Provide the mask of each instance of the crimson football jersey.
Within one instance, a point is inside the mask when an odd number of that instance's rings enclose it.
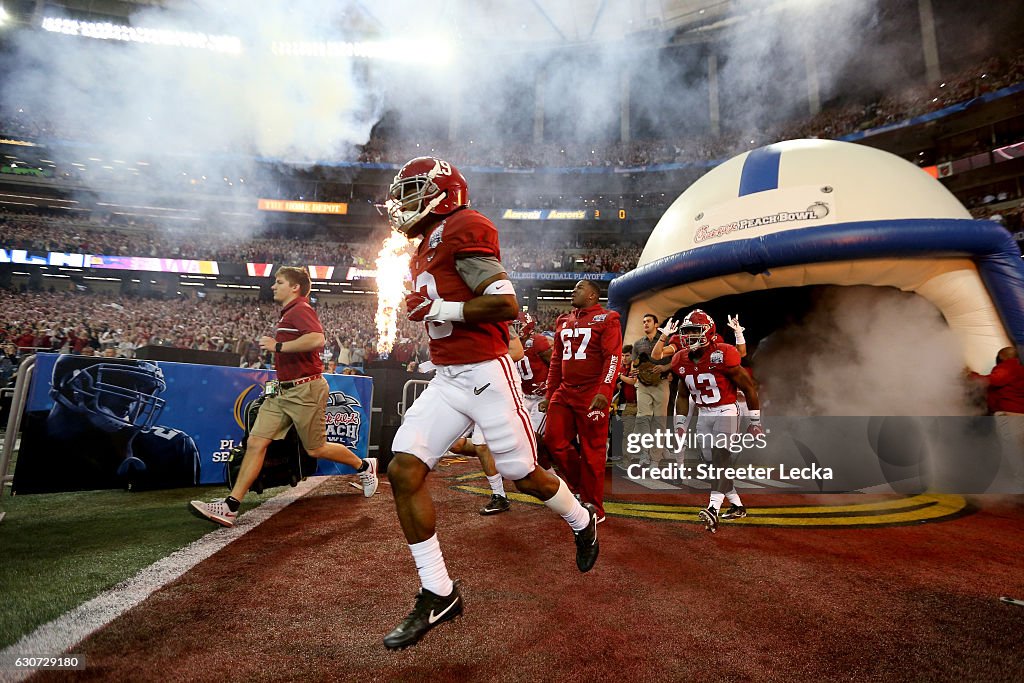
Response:
[[[738,351],[733,345],[717,342],[710,345],[698,361],[691,360],[687,349],[680,350],[672,357],[672,371],[680,376],[688,389],[696,405],[700,406],[711,407],[735,403],[737,388],[735,384],[725,373],[725,369],[739,366],[741,359]]]
[[[552,348],[551,342],[543,334],[535,333],[523,343],[525,356],[516,363],[522,380],[522,388],[524,395],[531,395],[544,396],[549,369],[548,364],[541,357],[542,353]]]
[[[610,401],[617,380],[622,344],[620,317],[617,312],[607,310],[596,304],[588,308],[576,309],[557,318],[554,328],[555,336],[548,378],[547,398],[571,404],[588,405],[596,393],[603,393]]]
[[[414,290],[429,298],[464,303],[476,296],[457,271],[455,263],[456,256],[486,256],[500,259],[500,250],[496,228],[485,216],[471,209],[465,208],[456,211],[424,235],[410,264]],[[500,357],[508,353],[509,335],[507,323],[434,322],[425,322],[428,335],[431,360],[435,365],[449,365],[482,362]]]

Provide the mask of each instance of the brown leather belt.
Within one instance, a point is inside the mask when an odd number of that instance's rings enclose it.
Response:
[[[288,381],[281,381],[279,384],[282,389],[288,389],[307,383],[320,379],[322,376],[320,373],[315,375],[301,378],[296,380]]]

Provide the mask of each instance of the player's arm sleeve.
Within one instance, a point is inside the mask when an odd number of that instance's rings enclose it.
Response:
[[[498,275],[505,274],[506,270],[498,258],[491,256],[467,256],[465,257],[457,257],[455,261],[455,267],[461,278],[472,291],[476,291],[481,284]]]
[[[729,368],[741,365],[741,357],[738,351],[734,346],[726,345],[724,348],[724,365]]]
[[[554,324],[555,334],[547,381],[546,394],[546,398],[550,401],[553,395],[561,383],[562,373],[562,341],[559,333],[560,327],[560,320]]]
[[[475,217],[471,217],[456,230],[445,233],[443,239],[449,244],[457,262],[465,258],[474,257],[490,257],[500,261],[500,249],[497,230],[491,222],[478,213]]]
[[[601,337],[601,350],[604,361],[598,392],[605,395],[610,401],[615,388],[616,381],[619,373],[619,366],[622,350],[622,339],[620,321],[618,313],[612,312],[606,318]]]

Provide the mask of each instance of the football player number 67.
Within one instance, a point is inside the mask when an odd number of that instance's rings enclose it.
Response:
[[[560,337],[564,347],[563,358],[571,357],[575,359],[582,360],[586,359],[586,350],[591,338],[592,332],[591,328],[562,328],[560,332]],[[570,339],[574,337],[582,339],[579,344],[574,353],[572,347]]]
[[[435,278],[431,273],[424,271],[419,274],[415,282],[416,290],[421,293],[432,299],[439,299],[441,298],[437,290]],[[444,322],[430,321],[427,328],[428,336],[432,339],[440,339],[451,335],[453,331],[453,324],[450,322]]]

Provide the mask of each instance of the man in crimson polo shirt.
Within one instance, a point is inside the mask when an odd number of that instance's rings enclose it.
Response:
[[[304,448],[312,456],[350,465],[357,470],[366,497],[371,497],[378,486],[376,458],[361,459],[343,444],[328,442],[326,438],[325,412],[329,391],[328,383],[322,376],[323,367],[320,353],[325,343],[322,325],[307,299],[311,284],[307,270],[294,267],[280,267],[277,271],[272,289],[275,301],[283,306],[274,337],[262,336],[259,343],[262,349],[274,353],[279,386],[277,394],[268,396],[261,406],[246,442],[246,450],[235,485],[228,497],[209,502],[191,501],[190,508],[194,514],[228,527],[233,526],[241,501],[260,473],[268,447],[275,440],[284,438],[293,424]]]
[[[996,429],[1013,484],[1018,491],[1024,489],[1024,365],[1021,364],[1016,347],[1005,347],[998,352],[996,363],[989,375],[969,373],[970,378],[985,383],[988,411],[995,416]]]

